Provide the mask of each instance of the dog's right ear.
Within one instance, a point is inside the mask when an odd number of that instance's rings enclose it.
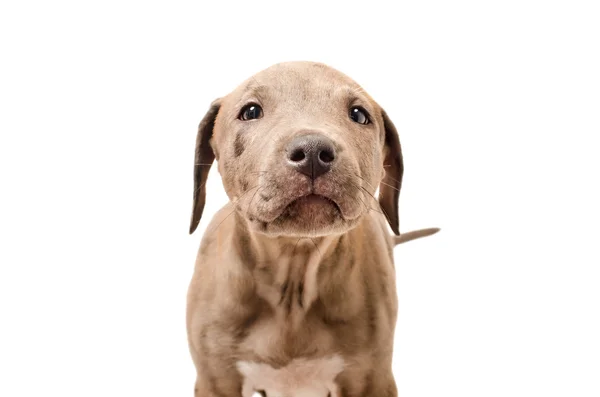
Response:
[[[210,145],[210,140],[212,136],[216,118],[220,107],[220,99],[216,99],[212,104],[199,125],[196,141],[195,152],[194,177],[193,208],[189,232],[191,234],[196,230],[201,218],[205,204],[206,196],[206,183],[209,172],[215,157],[215,155]]]
[[[399,213],[398,204],[404,170],[403,157],[398,133],[393,123],[385,111],[381,110],[384,123],[385,135],[385,157],[384,161],[385,173],[384,177],[380,184],[379,191],[379,204],[385,215],[391,228],[395,235],[400,235],[399,226]]]

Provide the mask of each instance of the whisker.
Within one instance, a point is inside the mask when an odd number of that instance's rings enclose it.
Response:
[[[371,209],[364,201],[364,200],[361,199],[360,196],[357,196],[357,198],[364,206],[366,210],[367,208],[367,211]]]
[[[368,211],[372,209],[372,208],[365,203],[365,201],[360,198],[361,197],[357,195],[356,198],[363,204],[364,208]]]
[[[299,243],[302,239],[305,239],[305,237],[300,237],[294,246],[292,253],[292,256],[293,258],[296,252],[297,247]]]
[[[362,177],[358,174],[356,174],[354,175],[358,177],[368,184],[371,188],[375,188],[376,189],[373,185],[369,183],[366,179]]]
[[[383,208],[380,204],[378,200],[366,189],[362,186],[359,187],[362,189],[366,192],[369,196],[373,198],[377,205],[383,212],[382,212],[386,217],[388,220],[391,219]]]
[[[352,92],[357,94],[361,93],[365,93],[364,89],[361,87],[357,87],[352,90]]]
[[[250,214],[248,213],[251,206],[251,204],[257,193],[260,189],[261,188],[257,189],[256,190],[252,197],[247,206],[246,213],[248,215]]]
[[[194,197],[198,191],[203,187],[205,186],[208,180],[208,177],[207,180],[204,181],[199,187],[194,190],[193,195]]]
[[[218,229],[225,220],[235,212],[235,207],[229,214],[224,217],[226,218],[222,218],[224,219],[219,223],[215,229],[215,231],[218,230]]]
[[[255,171],[253,172],[247,172],[247,174],[251,175],[260,174],[267,173],[270,171]]]
[[[389,175],[386,174],[386,178],[392,179],[394,181],[400,184],[401,184],[401,181],[398,180],[394,178]]]
[[[370,197],[372,197],[380,208],[381,208],[376,198],[362,186],[350,182],[353,186],[357,188],[362,189],[368,193]],[[368,210],[371,210],[385,215],[385,214],[378,210],[369,206],[358,196],[357,196],[360,200],[365,206]]]
[[[320,257],[323,258],[323,256],[318,246],[314,240],[313,238],[309,237],[309,238],[316,248],[319,253]]]
[[[237,198],[237,200],[232,201],[233,207],[232,211],[227,215],[222,220],[217,226],[215,229],[215,231],[219,228],[226,219],[236,211],[236,205],[245,195],[249,193],[252,189],[261,187],[259,186],[261,185],[257,185],[248,189]]]
[[[380,181],[380,183],[393,189],[399,192],[400,192],[400,189],[399,189],[394,186],[389,184],[382,181]]]
[[[398,191],[400,191],[400,189],[399,189],[394,186],[389,184],[382,181],[379,182],[382,184],[388,186]],[[355,175],[364,181],[370,186],[373,188],[376,188],[372,185],[365,179],[358,174],[355,174]],[[398,182],[397,180],[393,178],[388,175],[385,176],[397,182]]]
[[[234,204],[235,203],[239,202],[244,195],[248,194],[251,190],[256,188],[260,186],[260,184],[258,184],[245,190],[237,199],[238,200],[234,200]]]
[[[386,173],[386,178],[389,178],[398,183],[401,184],[401,181],[398,180],[392,177]],[[384,169],[386,167],[391,167],[391,165],[389,164],[385,164],[383,165]]]

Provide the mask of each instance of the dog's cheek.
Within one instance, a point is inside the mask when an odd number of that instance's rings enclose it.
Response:
[[[228,157],[230,156],[223,153],[221,159],[218,163],[219,167],[219,172],[221,176],[222,182],[223,187],[229,198],[233,200],[239,195],[239,185],[238,180],[235,175],[237,175],[234,162]]]
[[[238,183],[239,191],[241,192],[245,192],[248,190],[249,186],[248,182],[243,176],[238,179]]]
[[[367,146],[372,148],[371,149],[370,153],[365,151],[362,156],[359,157],[360,161],[360,166],[362,177],[366,180],[365,187],[374,194],[381,179],[385,174],[385,170],[383,167],[381,151],[376,142],[370,141]]]
[[[216,161],[219,161],[220,156],[219,154],[218,145],[217,145],[214,137],[212,137],[209,141],[209,145],[210,145],[213,152],[215,156]]]
[[[234,139],[233,148],[233,154],[234,158],[237,158],[241,156],[244,152],[246,148],[246,143],[244,138],[242,134],[238,132],[235,137]]]
[[[260,188],[259,183],[259,173],[254,170],[258,167],[256,163],[248,161],[253,159],[249,157],[242,156],[242,157],[231,160],[232,166],[230,171],[233,176],[236,189],[236,195],[240,200],[240,204],[243,206],[248,206],[251,202],[256,203],[258,199],[258,195],[257,194]],[[243,201],[246,204],[242,204]]]

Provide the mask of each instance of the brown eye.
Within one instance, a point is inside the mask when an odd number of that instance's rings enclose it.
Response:
[[[245,106],[244,106],[241,111],[239,117],[240,120],[247,121],[257,119],[259,119],[263,117],[263,111],[261,107],[259,105],[255,104],[249,104]]]
[[[350,118],[355,122],[364,125],[369,124],[370,121],[367,112],[363,109],[359,107],[352,107],[350,110]]]

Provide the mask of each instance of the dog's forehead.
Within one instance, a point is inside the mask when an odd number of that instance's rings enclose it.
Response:
[[[305,84],[312,81],[323,82],[328,82],[358,87],[357,83],[341,72],[333,68],[321,63],[305,62],[288,62],[276,64],[252,76],[255,80],[283,84],[291,84],[293,85],[298,83]]]
[[[230,102],[234,103],[246,94],[251,93],[280,96],[285,96],[289,99],[304,99],[308,96],[318,97],[359,92],[364,95],[364,92],[356,82],[338,70],[320,63],[306,62],[287,62],[276,64],[263,70],[249,78],[228,95]]]

